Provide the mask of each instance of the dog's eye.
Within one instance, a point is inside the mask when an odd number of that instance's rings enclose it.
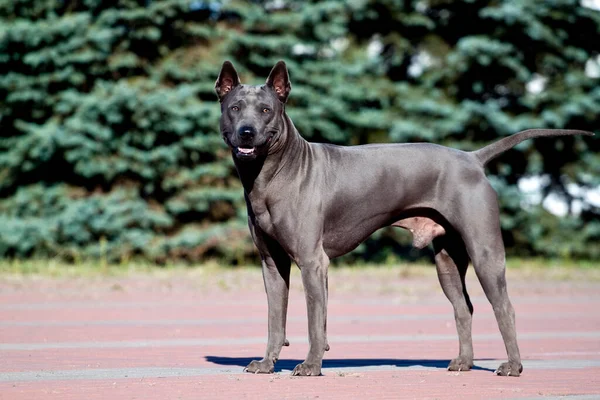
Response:
[[[230,109],[233,111],[239,111],[239,107],[237,106],[232,106]]]
[[[271,110],[268,108],[263,108],[262,111],[264,113],[269,113]]]

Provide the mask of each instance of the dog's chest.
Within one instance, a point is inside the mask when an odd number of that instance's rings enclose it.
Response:
[[[261,201],[250,201],[250,207],[252,211],[253,216],[253,223],[257,226],[264,232],[268,234],[273,234],[273,224],[271,219],[271,215],[267,206],[267,202],[263,200]]]

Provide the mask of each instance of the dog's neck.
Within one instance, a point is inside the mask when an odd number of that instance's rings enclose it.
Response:
[[[266,187],[271,180],[291,161],[302,156],[308,146],[308,142],[302,138],[290,119],[284,111],[282,117],[282,129],[278,137],[269,150],[268,155],[258,157],[254,160],[250,161],[240,161],[233,154],[233,160],[246,194],[251,198],[253,193]]]

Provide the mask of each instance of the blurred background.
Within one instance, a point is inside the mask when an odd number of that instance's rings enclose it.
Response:
[[[600,2],[595,0],[495,1],[461,0],[306,1],[96,0],[0,0],[0,258],[57,258],[68,261],[102,258],[118,263],[138,258],[157,263],[176,261],[195,263],[217,258],[223,264],[253,263],[258,259],[248,232],[242,189],[218,129],[220,109],[213,87],[222,62],[232,59],[244,83],[263,83],[274,62],[286,60],[293,84],[287,112],[307,140],[348,145],[378,142],[433,142],[466,150],[476,149],[499,138],[530,128],[572,128],[600,132]],[[488,165],[488,173],[501,201],[504,239],[509,256],[600,260],[600,143],[598,136],[532,140],[523,143]],[[428,258],[430,252],[411,250],[409,237],[402,230],[383,229],[341,261],[346,262]]]

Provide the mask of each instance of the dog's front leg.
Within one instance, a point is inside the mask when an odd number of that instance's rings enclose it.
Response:
[[[263,277],[268,303],[268,341],[265,356],[262,360],[254,360],[246,367],[245,371],[253,373],[270,373],[274,372],[274,366],[278,359],[282,346],[290,345],[286,339],[286,322],[288,303],[290,269],[291,265],[290,258],[278,243],[266,237],[260,236],[257,244],[261,250],[262,269]],[[256,241],[257,237],[254,231],[253,232]]]
[[[329,349],[326,332],[328,285],[328,274],[329,258],[323,253],[314,260],[297,262],[300,268],[304,287],[307,306],[309,337],[309,351],[305,361],[294,368],[292,375],[305,376],[319,376],[321,373],[321,369],[324,352]]]
[[[288,303],[290,264],[290,260],[286,255],[287,259],[279,259],[277,263],[272,257],[266,257],[262,262],[262,266],[263,276],[268,303],[268,341],[265,356],[262,360],[253,360],[246,368],[246,372],[257,373],[270,373],[274,372],[274,366],[278,359],[282,346],[289,345],[286,339],[286,334],[285,329]]]

